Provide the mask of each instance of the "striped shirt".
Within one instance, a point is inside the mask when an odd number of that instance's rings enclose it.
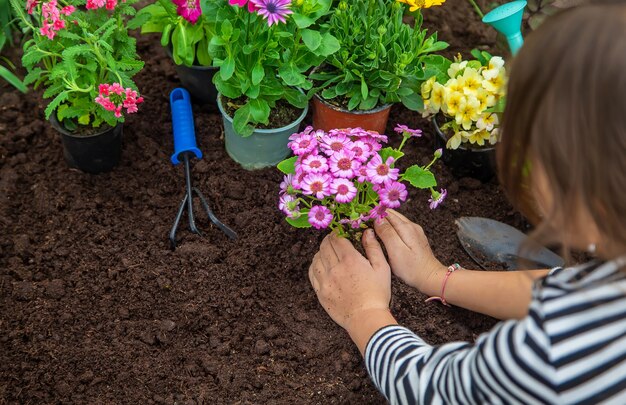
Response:
[[[365,355],[367,369],[376,386],[392,404],[534,404],[555,403],[560,404],[595,403],[626,404],[626,272],[619,269],[626,265],[626,256],[610,262],[593,262],[575,267],[554,269],[548,276],[535,282],[528,316],[521,320],[502,321],[490,331],[481,335],[474,343],[461,342],[432,346],[407,329],[399,326],[387,326],[376,332],[368,342]]]

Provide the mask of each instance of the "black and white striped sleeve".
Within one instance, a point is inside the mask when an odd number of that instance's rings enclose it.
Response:
[[[388,326],[378,331],[369,341],[365,354],[366,366],[376,386],[392,404],[465,404],[476,403],[505,404],[520,403],[527,404],[556,402],[557,395],[554,389],[553,370],[548,358],[550,341],[541,327],[541,318],[531,310],[529,316],[521,321],[508,321],[500,323],[491,331],[480,336],[476,343],[451,343],[432,347],[406,328],[398,326]]]

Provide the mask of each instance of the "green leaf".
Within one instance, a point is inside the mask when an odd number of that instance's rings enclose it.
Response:
[[[260,84],[263,79],[265,75],[265,71],[263,65],[262,67],[261,63],[257,63],[254,67],[251,74],[251,79],[253,84],[256,85]]]
[[[233,125],[236,133],[244,137],[252,135],[253,130],[252,126],[249,124],[252,116],[250,106],[248,103],[237,109],[234,115],[233,120]]]
[[[212,59],[208,52],[208,40],[204,37],[197,45],[196,53],[196,57],[198,62],[201,66],[212,66]]]
[[[63,91],[54,98],[48,105],[45,110],[45,119],[49,119],[52,112],[56,110],[61,103],[66,100],[69,94],[69,92],[67,91]]]
[[[150,13],[146,12],[139,12],[136,16],[127,22],[127,28],[132,30],[141,27],[153,17]]]
[[[312,19],[308,17],[297,12],[294,12],[291,16],[291,17],[299,28],[302,29],[306,28],[312,25],[315,21]]]
[[[80,116],[78,119],[79,124],[84,125],[89,125],[90,121],[90,115],[88,114],[87,114]]]
[[[173,54],[176,64],[184,64],[188,66],[193,65],[194,59],[193,49],[190,45],[188,33],[184,27],[181,24],[177,25],[172,34],[172,38]]]
[[[413,93],[407,96],[402,96],[400,97],[401,101],[405,107],[411,110],[416,111],[423,111],[424,108],[423,103],[421,96],[416,93]]]
[[[308,214],[309,210],[302,210],[300,211],[300,215],[298,218],[294,219],[287,217],[286,216],[286,221],[292,226],[298,228],[310,228],[312,225],[309,223],[308,218]]]
[[[280,76],[287,85],[292,86],[298,86],[302,83],[306,81],[306,76],[299,72],[296,66],[292,63],[287,63],[289,64],[284,64],[280,67],[279,72]]]
[[[233,31],[233,26],[230,20],[223,20],[221,27],[221,31],[222,37],[225,41],[229,40],[232,35]]]
[[[314,51],[319,48],[322,42],[322,35],[317,31],[309,29],[302,30],[302,37],[303,41],[310,51]]]
[[[10,84],[17,89],[23,93],[27,93],[27,88],[20,79],[16,76],[10,71],[3,66],[0,65],[0,77],[4,79]]]
[[[296,163],[298,157],[296,155],[292,157],[284,160],[280,162],[277,166],[278,169],[285,174],[295,174],[295,161]]]
[[[368,95],[369,94],[367,85],[364,79],[365,78],[361,78],[361,95],[364,100],[367,99]]]
[[[326,57],[331,55],[338,51],[342,47],[336,37],[331,34],[327,32],[322,35],[320,46],[316,50],[316,55],[321,55]]]
[[[285,98],[290,104],[297,108],[304,109],[308,104],[308,99],[306,95],[299,91],[292,88],[286,88],[284,92]]]
[[[235,99],[242,95],[241,91],[236,87],[226,81],[221,79],[220,75],[214,75],[214,83],[219,93],[228,98]]]
[[[235,61],[232,55],[227,55],[229,56],[225,59],[220,67],[220,75],[223,80],[228,80],[233,76],[235,69]]]
[[[379,155],[381,156],[383,162],[387,162],[386,161],[389,157],[393,157],[394,158],[394,162],[396,161],[403,156],[404,156],[404,153],[400,151],[396,150],[391,147],[386,147],[379,151]]]
[[[428,171],[417,165],[412,165],[414,166],[409,167],[401,177],[402,180],[407,180],[412,186],[417,188],[424,189],[437,186],[436,180],[432,172]]]
[[[270,108],[266,100],[260,99],[249,99],[250,111],[253,122],[267,124],[269,121]]]

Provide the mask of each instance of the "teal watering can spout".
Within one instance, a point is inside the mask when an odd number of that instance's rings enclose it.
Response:
[[[482,20],[483,22],[492,26],[499,32],[503,34],[506,38],[512,54],[515,55],[521,47],[523,43],[523,38],[521,32],[521,27],[523,12],[527,2],[523,0],[521,1],[515,1],[504,4],[494,9],[484,16]]]

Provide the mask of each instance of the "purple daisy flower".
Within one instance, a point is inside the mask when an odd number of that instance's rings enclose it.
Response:
[[[308,195],[312,195],[319,199],[323,199],[325,197],[330,195],[330,190],[331,178],[329,174],[323,173],[310,173],[305,176],[301,184],[304,194]]]
[[[330,158],[329,165],[331,171],[335,177],[338,177],[352,179],[355,175],[361,165],[361,164],[358,160],[354,159],[354,152],[343,150],[333,154]]]
[[[294,12],[288,8],[291,4],[291,0],[249,0],[257,7],[257,13],[267,20],[268,26],[271,26],[279,22],[286,23],[286,16]]]
[[[442,204],[447,195],[447,190],[442,188],[440,192],[438,192],[433,189],[431,189],[431,197],[429,200],[430,205],[430,209],[435,209],[440,205]]]
[[[394,130],[396,132],[403,135],[403,136],[407,135],[410,136],[419,137],[422,135],[422,131],[419,129],[412,129],[405,125],[401,124],[397,124],[397,125]]]
[[[348,180],[344,178],[336,178],[331,184],[330,189],[332,194],[335,194],[335,200],[340,203],[348,203],[353,200],[356,195],[358,191],[353,182]]]
[[[380,197],[381,204],[382,204],[390,208],[397,208],[401,205],[401,201],[406,201],[408,194],[407,190],[405,185],[399,182],[391,181],[386,181],[383,187],[378,190],[378,193]]]
[[[367,165],[367,174],[371,182],[375,184],[381,184],[388,180],[396,180],[399,175],[399,169],[389,167],[394,163],[394,158],[390,156],[384,163],[380,155],[376,154],[370,161]]]
[[[330,169],[327,163],[327,159],[321,155],[316,155],[310,154],[302,161],[301,166],[302,170],[308,173],[321,173],[326,172]]]

